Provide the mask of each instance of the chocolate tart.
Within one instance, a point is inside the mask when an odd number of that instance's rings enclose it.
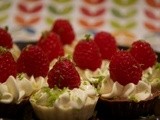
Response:
[[[8,103],[10,104],[6,103],[0,103],[0,118],[10,119],[19,120],[31,120],[32,110],[29,100],[23,100],[22,102],[18,103]]]
[[[160,91],[155,91],[151,97],[145,100],[139,101],[140,102],[131,101],[124,99],[107,99],[100,97],[99,99],[96,107],[97,113],[98,118],[100,118],[100,120],[103,120],[109,118],[116,119],[132,119],[139,118],[141,116],[145,116],[152,115],[154,114],[154,110],[156,103],[158,100],[160,93]]]

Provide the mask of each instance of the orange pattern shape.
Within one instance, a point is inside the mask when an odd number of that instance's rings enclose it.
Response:
[[[16,15],[15,18],[16,22],[21,25],[24,26],[30,26],[35,24],[40,21],[41,17],[39,16],[35,16],[31,18],[27,19],[26,19],[22,16]]]

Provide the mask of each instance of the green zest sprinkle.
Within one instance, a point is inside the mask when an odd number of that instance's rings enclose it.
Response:
[[[145,93],[148,93],[148,90],[145,90]]]
[[[24,74],[22,73],[18,73],[17,77],[18,77],[19,80],[23,80],[24,76]]]
[[[86,85],[87,85],[87,81],[84,81],[83,84]]]
[[[129,100],[136,102],[138,102],[137,98],[136,97],[132,95],[132,96],[129,97]]]
[[[96,82],[100,82],[106,77],[102,76],[95,76],[97,77],[92,77],[99,80]]]
[[[49,93],[50,92],[50,88],[49,87],[45,87],[41,90],[44,92]]]
[[[48,96],[47,102],[47,106],[52,106],[53,104],[56,100],[66,89],[67,88],[61,89],[57,88],[59,87],[53,87],[55,88],[51,89],[47,87],[43,88],[43,91],[47,93],[49,97]]]
[[[78,97],[77,98],[77,102],[78,104],[82,104],[82,100]]]
[[[160,63],[157,63],[155,69],[160,69]]]

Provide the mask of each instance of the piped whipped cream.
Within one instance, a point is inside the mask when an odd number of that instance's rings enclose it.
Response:
[[[103,59],[101,67],[96,69],[97,70],[93,71],[86,69],[87,70],[82,70],[79,68],[77,68],[77,69],[81,76],[84,80],[88,81],[96,87],[98,92],[101,97],[108,99],[114,99],[118,98],[122,99],[138,101],[144,100],[152,96],[151,87],[151,85],[147,82],[142,80],[141,79],[137,85],[130,83],[125,86],[122,85],[117,82],[112,82],[114,81],[110,78],[109,67],[109,61]]]
[[[37,91],[43,87],[48,86],[48,85],[46,81],[43,77],[39,77],[35,78],[32,76],[30,78],[28,77],[24,74],[20,75],[22,76],[17,76],[16,78],[12,76],[8,76],[10,77],[5,81],[7,82],[1,83],[0,84],[0,102],[3,103],[19,103],[30,96],[32,96],[30,95]]]
[[[52,89],[51,89],[47,87],[43,88],[37,92],[31,97],[31,101],[36,102],[36,104],[44,106],[48,106],[50,107],[55,106],[60,107],[60,106],[64,108],[67,106],[70,107],[77,108],[77,109],[82,107],[84,105],[87,98],[88,97],[93,98],[98,96],[96,89],[88,82],[87,81],[83,81],[80,86],[79,88],[74,88],[73,90],[67,89],[69,88],[60,89],[56,87]],[[51,100],[53,101],[50,101],[51,99],[51,97],[56,97]]]
[[[149,83],[149,85],[150,83],[152,87],[158,89],[160,89],[160,63],[158,63],[152,67],[150,67],[144,71],[143,70],[142,80]]]
[[[76,67],[77,70],[82,78],[83,79],[90,82],[92,84],[96,86],[104,79],[109,76],[109,69],[108,71],[109,67],[109,61],[105,60],[103,60],[102,63],[101,67],[96,69],[95,71],[92,71],[88,69],[84,70],[79,69],[81,68]]]
[[[120,84],[117,82],[113,82],[112,79],[108,78],[110,79],[104,79],[106,80],[102,81],[101,85],[99,87],[99,94],[100,94],[102,98],[111,99],[118,99],[116,98],[120,99],[131,100],[138,102],[142,100],[144,100],[152,96],[151,87],[151,85],[146,82],[140,80],[137,85],[136,85],[132,83],[130,83],[124,86]]]
[[[30,100],[33,107],[36,113],[39,117],[40,118],[44,120],[50,120],[55,119],[62,120],[60,119],[69,120],[80,119],[84,120],[89,119],[92,115],[96,104],[98,99],[98,95],[96,89],[87,81],[82,81],[82,82],[79,88],[75,88],[71,90],[67,88],[62,89],[56,88],[57,87],[51,89],[47,87],[45,88],[43,88],[31,96]]]

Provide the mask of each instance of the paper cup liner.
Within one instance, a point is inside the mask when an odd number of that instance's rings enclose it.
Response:
[[[157,91],[152,94],[154,95],[145,100],[143,100],[138,102],[126,100],[116,99],[113,100],[105,99],[101,97],[99,99],[96,107],[98,119],[99,118],[103,120],[104,119],[111,118],[115,118],[132,119],[137,118],[141,116],[153,115],[154,113],[154,111],[155,105],[157,101],[160,94],[160,92],[158,91]]]
[[[35,118],[39,118],[41,120],[86,120],[90,119],[91,120],[91,118],[94,112],[95,108],[98,98],[98,97],[96,98],[92,100],[91,100],[85,104],[84,105],[81,109],[69,108],[65,108],[67,109],[61,108],[63,109],[53,106],[54,107],[50,107],[38,105],[36,103],[32,102],[31,103],[32,106],[35,114]]]

